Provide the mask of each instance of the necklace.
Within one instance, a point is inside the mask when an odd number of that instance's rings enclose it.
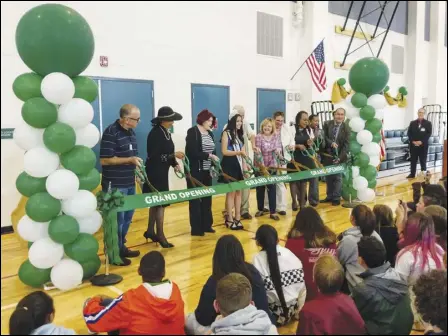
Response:
[[[171,139],[171,135],[170,135],[169,131],[165,130],[163,126],[159,125],[163,132],[166,139],[166,140],[170,140]]]

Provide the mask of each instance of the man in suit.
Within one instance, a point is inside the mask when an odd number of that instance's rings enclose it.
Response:
[[[346,112],[344,108],[339,108],[333,112],[333,116],[334,120],[326,121],[323,127],[325,142],[321,157],[323,165],[327,166],[337,164],[346,161],[349,148],[350,127],[344,122]],[[327,195],[326,199],[322,200],[321,203],[326,203],[331,202],[334,207],[340,205],[340,201],[342,189],[342,174],[332,175],[326,176],[327,191]]]
[[[415,178],[416,174],[416,168],[418,159],[420,161],[421,171],[424,172],[426,171],[426,165],[428,150],[428,141],[432,134],[432,126],[431,122],[425,119],[426,111],[422,108],[418,110],[418,119],[411,122],[408,128],[408,135],[410,147],[411,161],[411,174],[406,178]]]

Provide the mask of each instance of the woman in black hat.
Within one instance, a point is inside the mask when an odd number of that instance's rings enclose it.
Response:
[[[190,128],[187,132],[185,152],[190,161],[191,176],[206,186],[212,186],[212,177],[210,171],[212,160],[217,161],[216,152],[216,148],[212,130],[216,125],[216,117],[206,109],[200,112],[197,117],[197,125]],[[191,232],[191,236],[204,236],[204,232],[213,233],[216,231],[212,228],[213,222],[212,209],[212,197],[204,197],[202,198],[189,201],[189,209]],[[200,187],[193,184],[191,180],[187,178],[187,184],[188,188]]]
[[[149,133],[147,139],[147,149],[146,172],[149,181],[153,187],[159,191],[169,191],[168,173],[171,165],[177,172],[180,169],[176,159],[183,159],[185,155],[181,152],[175,152],[174,144],[171,137],[169,130],[175,121],[181,120],[183,117],[179,113],[175,112],[169,107],[161,107],[158,112],[158,116],[152,120],[153,127]],[[169,205],[150,207],[149,214],[148,227],[144,235],[147,240],[150,239],[154,242],[159,242],[163,248],[171,248],[175,246],[168,242],[163,232],[164,214],[164,208]],[[144,193],[154,192],[145,182],[143,189]],[[157,235],[155,232],[155,226],[157,226]]]

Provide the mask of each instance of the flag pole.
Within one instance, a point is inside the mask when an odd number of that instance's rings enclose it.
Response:
[[[317,47],[317,45],[305,60],[294,74],[290,79],[291,80],[293,80],[296,75],[301,69],[308,59],[314,52]],[[326,39],[324,37],[319,43],[318,45]]]

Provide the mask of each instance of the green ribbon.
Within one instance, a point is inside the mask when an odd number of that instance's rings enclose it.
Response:
[[[108,192],[100,191],[96,194],[98,207],[103,219],[104,244],[110,263],[117,264],[121,264],[122,262],[119,251],[118,236],[118,231],[117,210],[123,206],[125,202],[123,194],[117,189],[114,189]]]
[[[127,196],[124,199],[124,205],[116,211],[127,211],[140,208],[147,208],[167,204],[171,204],[222,194],[245,189],[253,188],[259,186],[277,183],[289,182],[318,177],[344,173],[346,165],[342,164],[325,167],[325,169],[318,169],[306,170],[294,173],[264,177],[260,177],[248,179],[241,181],[224,184],[220,184],[205,188],[203,187],[155,193],[142,194]]]

